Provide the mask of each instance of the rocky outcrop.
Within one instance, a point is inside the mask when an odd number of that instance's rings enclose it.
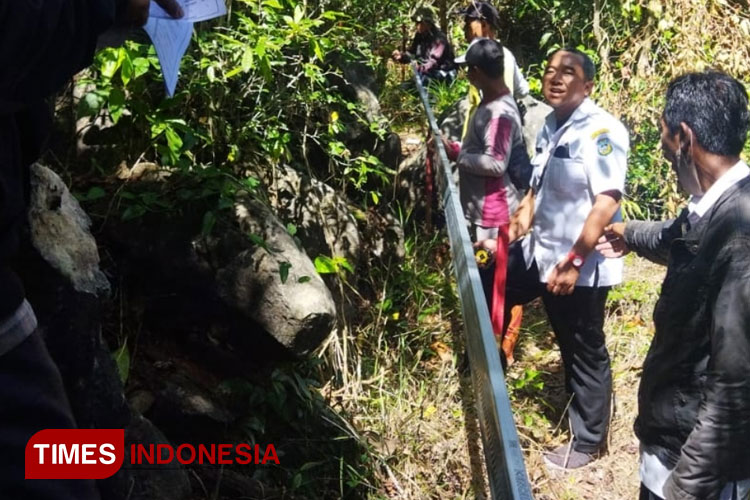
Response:
[[[91,221],[56,173],[36,163],[30,170],[32,191],[29,210],[30,232],[33,245],[44,259],[48,263],[69,280],[76,291],[98,296],[109,293],[110,284],[99,268],[99,256],[96,243],[89,230]]]
[[[331,187],[322,182],[301,173],[288,166],[281,165],[275,169],[256,170],[254,174],[260,177],[267,190],[269,201],[275,212],[281,220],[295,225],[297,230],[296,234],[308,255],[313,259],[319,255],[345,257],[352,265],[356,265],[359,260],[362,244],[357,222],[350,210],[348,201]]]
[[[181,206],[179,211],[152,212],[130,221],[110,221],[105,230],[112,254],[128,268],[123,270],[137,288],[166,298],[143,305],[152,317],[165,316],[173,319],[162,327],[175,330],[185,327],[191,331],[201,324],[204,332],[210,329],[229,330],[262,343],[262,336],[270,337],[294,355],[303,357],[315,349],[333,329],[335,310],[333,299],[310,259],[281,221],[261,203],[245,198],[226,210],[216,210],[212,202],[204,200]],[[128,188],[131,192],[160,192],[165,183],[132,182]],[[202,334],[207,350],[214,348],[208,335]],[[207,228],[205,221],[209,212],[215,223]],[[169,185],[185,181],[172,177]]]
[[[249,200],[235,205],[235,216],[242,233],[260,236],[264,244],[241,250],[228,264],[217,271],[217,292],[226,304],[257,322],[283,346],[300,355],[308,354],[318,346],[333,329],[335,317],[335,305],[328,289],[308,257],[277,218],[261,203]]]
[[[99,268],[99,256],[95,240],[89,230],[90,221],[58,176],[46,167],[34,165],[31,171],[31,209],[29,213],[30,240],[23,252],[19,268],[24,279],[28,298],[34,307],[45,342],[60,370],[77,424],[82,428],[121,428],[126,430],[126,454],[130,443],[167,442],[162,433],[128,406],[119,373],[106,342],[102,338],[102,305],[110,291],[109,282]],[[169,470],[157,472],[146,468],[123,468],[114,476],[98,483],[102,498],[117,500],[150,500],[154,499],[185,500],[191,492],[187,472],[177,464],[170,464]]]
[[[524,117],[524,122],[523,133],[529,155],[531,158],[535,153],[536,137],[541,130],[545,123],[546,117],[553,111],[549,105],[530,96],[527,96],[521,101],[526,110]]]
[[[282,165],[272,170],[254,170],[253,174],[260,178],[265,186],[270,205],[281,220],[296,227],[296,235],[308,255],[313,259],[320,255],[346,258],[354,268],[374,258],[381,259],[392,257],[400,260],[404,254],[404,234],[400,223],[387,209],[378,211],[374,208],[366,211],[355,209],[346,197],[326,184],[287,166]]]
[[[388,131],[388,120],[383,116],[377,96],[378,89],[376,76],[372,68],[363,63],[350,62],[342,64],[343,81],[334,76],[333,83],[340,88],[345,97],[354,102],[358,103],[364,114],[365,124],[354,118],[347,121],[344,141],[348,147],[355,151],[370,151],[387,166],[393,169],[397,168],[401,160],[401,145],[399,136],[393,132]],[[381,137],[372,132],[373,127],[378,127],[386,130],[385,135]]]

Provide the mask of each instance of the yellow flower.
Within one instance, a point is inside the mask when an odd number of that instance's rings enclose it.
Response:
[[[338,121],[339,117],[339,115],[336,111],[332,111],[334,112],[331,112],[330,117],[331,122],[335,122]]]
[[[489,253],[484,249],[480,249],[476,251],[475,256],[477,264],[482,265],[486,264],[489,260]]]

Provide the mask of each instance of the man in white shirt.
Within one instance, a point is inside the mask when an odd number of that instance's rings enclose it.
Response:
[[[641,442],[641,500],[741,500],[750,496],[750,356],[750,169],[740,158],[750,123],[747,94],[742,83],[720,72],[686,74],[670,83],[661,123],[663,154],[672,164],[682,188],[691,195],[688,205],[676,219],[660,222],[635,221],[610,225],[596,248],[607,256],[619,257],[630,250],[668,267],[654,315],[655,334],[644,364],[639,393],[639,414],[634,428]]]
[[[560,349],[564,366],[566,388],[572,397],[568,410],[572,441],[545,455],[545,461],[553,468],[573,469],[585,466],[598,457],[606,442],[610,414],[611,384],[610,361],[603,334],[604,308],[610,287],[621,282],[622,261],[606,259],[593,249],[606,226],[620,219],[620,201],[624,188],[629,141],[626,129],[619,121],[588,98],[592,90],[595,67],[587,55],[575,49],[563,49],[554,53],[548,61],[543,78],[543,95],[553,110],[537,140],[532,183],[537,194],[532,233],[510,247],[506,291],[506,314],[513,305],[526,303],[541,296]]]

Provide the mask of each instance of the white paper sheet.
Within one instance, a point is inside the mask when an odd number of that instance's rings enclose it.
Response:
[[[179,21],[187,22],[185,21],[197,22],[204,21],[227,14],[227,10],[224,0],[177,0],[183,9],[184,15]],[[152,1],[150,7],[150,17],[166,19],[172,19],[159,5]]]
[[[167,93],[171,98],[174,94],[179,74],[180,63],[189,45],[193,30],[193,23],[189,22],[155,18],[149,18],[144,28],[153,42],[162,70]]]
[[[172,97],[177,85],[180,63],[189,45],[193,30],[194,22],[202,21],[225,15],[227,11],[224,0],[178,0],[184,11],[184,17],[177,20],[172,18],[152,0],[150,10],[150,16],[144,28],[154,44],[161,66],[168,96]]]

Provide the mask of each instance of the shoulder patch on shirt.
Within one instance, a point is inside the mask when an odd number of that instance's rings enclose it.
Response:
[[[592,133],[591,138],[591,139],[595,139],[601,135],[609,132],[609,129],[605,128],[602,128]]]
[[[600,156],[607,156],[613,152],[613,146],[608,136],[601,136],[597,141],[597,151]]]

